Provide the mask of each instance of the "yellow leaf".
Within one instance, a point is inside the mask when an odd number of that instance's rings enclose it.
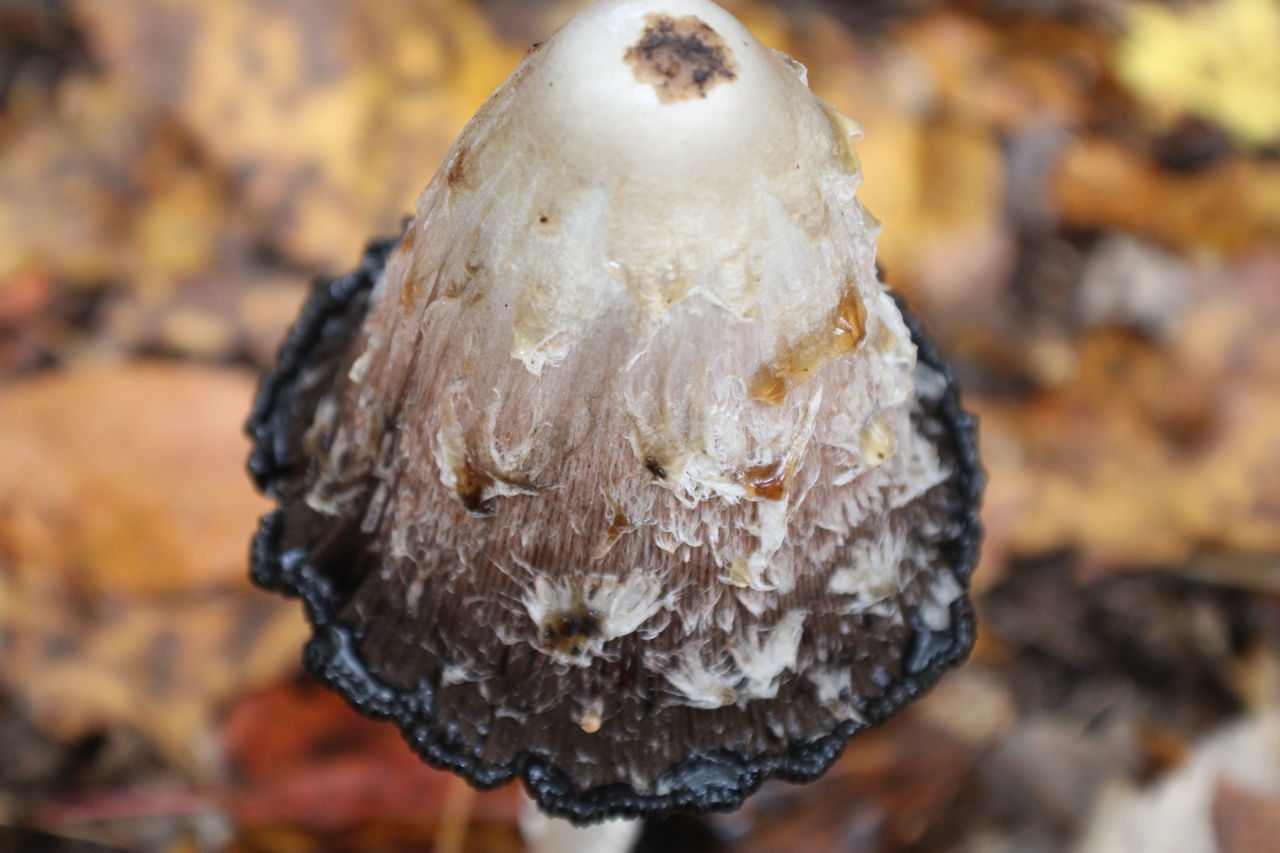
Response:
[[[1275,0],[1221,0],[1182,7],[1156,3],[1141,3],[1132,8],[1128,32],[1118,46],[1117,67],[1121,79],[1142,100],[1147,103],[1159,122],[1169,122],[1189,113],[1216,121],[1246,145],[1262,146],[1280,139],[1280,3]]]

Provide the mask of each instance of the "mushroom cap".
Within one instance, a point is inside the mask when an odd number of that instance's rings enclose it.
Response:
[[[981,486],[972,419],[960,409],[950,371],[875,275],[876,224],[854,197],[861,175],[849,141],[857,127],[809,93],[799,65],[759,44],[727,13],[705,0],[605,0],[592,5],[528,57],[463,130],[400,241],[374,244],[355,274],[317,285],[261,390],[248,426],[256,444],[249,468],[280,509],[263,520],[252,554],[257,583],[302,598],[316,633],[304,653],[309,669],[371,715],[393,719],[423,758],[488,788],[520,776],[543,809],[575,820],[733,809],[768,776],[804,781],[822,773],[854,733],[893,714],[967,654],[973,633],[966,591],[980,536],[976,513]]]

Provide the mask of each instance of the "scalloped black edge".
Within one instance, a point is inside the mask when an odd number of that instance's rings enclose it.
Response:
[[[283,443],[288,437],[288,417],[294,388],[313,351],[324,338],[327,324],[341,317],[357,296],[372,289],[391,252],[399,242],[394,239],[376,240],[367,247],[356,270],[347,276],[315,282],[298,318],[291,327],[278,353],[275,368],[262,378],[245,430],[253,442],[247,468],[257,488],[268,496],[274,496],[274,483],[287,472]]]
[[[802,784],[820,777],[840,755],[853,735],[889,719],[967,657],[974,641],[974,616],[967,594],[951,604],[952,626],[946,643],[931,649],[922,667],[895,684],[864,711],[865,721],[845,721],[828,736],[792,743],[784,752],[745,756],[729,751],[693,756],[667,770],[685,778],[704,777],[705,781],[665,795],[641,795],[622,782],[580,791],[547,759],[525,751],[507,765],[485,765],[469,757],[443,733],[433,736],[429,724],[434,718],[431,688],[399,689],[378,680],[361,661],[354,632],[334,619],[337,602],[328,582],[309,565],[302,550],[281,553],[282,508],[263,517],[251,548],[252,580],[262,588],[301,599],[314,634],[304,648],[303,663],[312,675],[341,694],[355,710],[372,718],[394,721],[413,750],[430,765],[459,773],[478,789],[492,789],[519,777],[543,811],[583,824],[614,817],[657,818],[672,814],[733,811],[769,777]],[[355,298],[373,287],[397,240],[372,242],[354,274],[316,284],[281,348],[275,370],[263,378],[246,429],[254,444],[247,468],[263,493],[274,497],[276,481],[288,471],[284,456],[294,388],[312,353],[330,331],[326,326],[346,312]],[[959,500],[950,518],[955,530],[955,575],[967,591],[983,535],[978,512],[985,478],[979,462],[976,419],[961,408],[955,377],[924,330],[897,298],[920,360],[943,377],[946,388],[936,410],[955,446]]]

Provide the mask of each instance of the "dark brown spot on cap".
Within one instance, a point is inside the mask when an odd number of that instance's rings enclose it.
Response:
[[[584,607],[555,615],[543,626],[543,639],[547,646],[561,653],[576,656],[582,654],[585,643],[600,634],[600,621],[596,613]]]
[[[623,511],[610,500],[614,514],[611,524],[605,531],[600,545],[593,556],[597,559],[601,559],[609,552],[622,536],[631,530],[631,523]]]
[[[722,81],[734,81],[737,69],[732,53],[722,37],[696,15],[677,18],[661,14],[651,14],[645,17],[647,25],[639,41],[626,51],[625,60],[631,64],[637,79],[654,87],[661,102],[668,103],[706,96],[707,91]]]
[[[467,185],[468,159],[468,148],[459,145],[446,173],[447,185],[452,189],[459,189]]]
[[[657,458],[649,456],[644,459],[646,468],[651,474],[659,479],[666,480],[667,473]]]
[[[493,478],[476,467],[469,459],[455,471],[456,481],[456,490],[460,500],[466,509],[475,516],[492,516],[496,510],[492,497],[486,496],[486,490],[494,484]]]

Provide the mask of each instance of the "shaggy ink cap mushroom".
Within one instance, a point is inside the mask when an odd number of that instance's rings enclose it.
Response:
[[[767,777],[806,781],[825,771],[851,735],[892,715],[969,652],[973,629],[966,591],[979,537],[976,508],[981,483],[971,419],[960,410],[949,371],[875,275],[876,224],[854,197],[861,175],[850,142],[857,128],[808,91],[803,67],[758,43],[735,19],[707,0],[601,0],[532,52],[461,133],[399,242],[374,245],[356,274],[317,285],[255,404],[251,472],[280,507],[263,521],[253,552],[258,583],[302,598],[315,631],[304,656],[309,668],[367,714],[392,719],[423,758],[486,788],[520,777],[544,810],[579,820],[734,808]]]

